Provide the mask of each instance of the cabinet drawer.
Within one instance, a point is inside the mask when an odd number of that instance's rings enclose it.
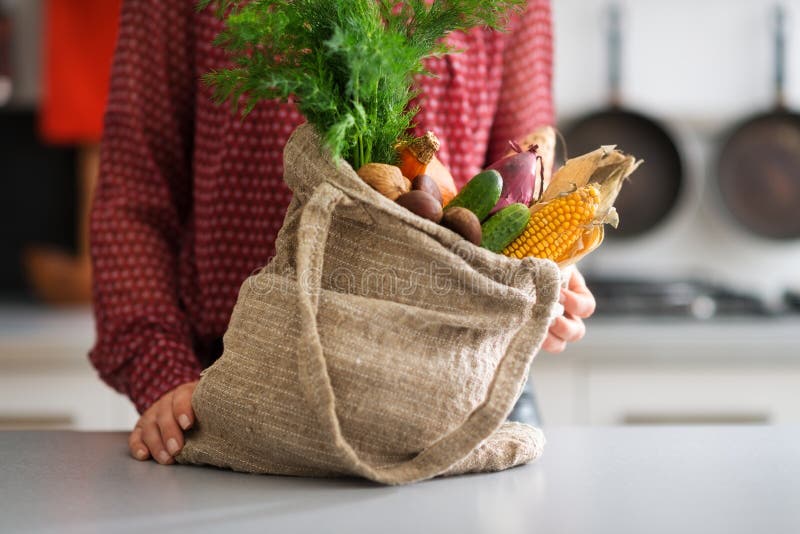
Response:
[[[601,425],[616,424],[800,424],[800,367],[755,368],[751,367],[733,368],[721,371],[719,367],[703,366],[678,367],[654,366],[650,367],[607,367],[591,369],[587,377],[586,411],[589,423]]]
[[[62,370],[54,373],[5,372],[0,375],[0,429],[57,429],[84,430],[130,430],[138,417],[130,402],[101,382],[90,369],[71,371]]]

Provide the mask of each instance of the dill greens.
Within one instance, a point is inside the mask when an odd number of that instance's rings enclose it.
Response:
[[[226,26],[215,43],[228,51],[233,61],[231,68],[208,73],[203,79],[214,87],[214,97],[217,102],[231,101],[235,109],[242,102],[242,115],[249,113],[259,101],[270,99],[292,100],[308,121],[322,133],[334,157],[342,157],[356,169],[368,162],[395,163],[396,157],[394,147],[398,141],[405,139],[417,109],[407,109],[414,96],[413,75],[425,73],[422,61],[427,57],[452,51],[440,41],[453,30],[463,30],[480,25],[499,29],[510,10],[523,7],[523,0],[371,0],[200,0],[200,10],[214,2],[216,16],[226,19]]]

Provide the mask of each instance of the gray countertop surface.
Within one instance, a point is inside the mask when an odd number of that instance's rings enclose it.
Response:
[[[401,533],[429,532],[480,533],[756,533],[800,533],[800,427],[603,427],[599,428],[549,428],[546,452],[539,462],[505,472],[438,479],[403,487],[385,487],[356,479],[308,479],[240,474],[212,468],[141,463],[127,457],[125,433],[28,432],[0,431],[0,533],[56,532],[61,533],[172,532]]]

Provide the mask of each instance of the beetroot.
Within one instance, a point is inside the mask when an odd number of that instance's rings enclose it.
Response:
[[[537,160],[541,160],[537,153],[538,145],[532,145],[525,151],[515,142],[510,140],[509,144],[516,153],[505,157],[497,161],[487,168],[499,171],[503,179],[503,189],[499,200],[490,213],[494,213],[505,207],[515,203],[522,203],[529,206],[536,190],[536,178],[537,168],[542,166],[537,164]],[[540,197],[543,184],[543,173],[538,193]]]

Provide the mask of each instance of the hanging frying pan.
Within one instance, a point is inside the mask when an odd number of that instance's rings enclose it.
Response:
[[[751,117],[738,125],[728,136],[717,159],[718,183],[722,201],[737,221],[750,231],[760,236],[775,239],[800,239],[800,115],[789,111],[786,107],[784,93],[785,71],[785,36],[783,7],[778,6],[775,15],[775,105],[772,111]]]
[[[608,45],[610,102],[608,108],[595,112],[576,121],[567,128],[564,136],[571,155],[585,153],[605,144],[616,144],[619,149],[643,159],[645,163],[622,189],[615,205],[620,215],[620,226],[615,230],[609,229],[608,236],[627,237],[640,235],[657,226],[667,215],[678,201],[684,179],[684,165],[676,145],[665,129],[654,120],[642,114],[623,107],[621,97],[621,41],[620,8],[613,4],[609,9]]]

